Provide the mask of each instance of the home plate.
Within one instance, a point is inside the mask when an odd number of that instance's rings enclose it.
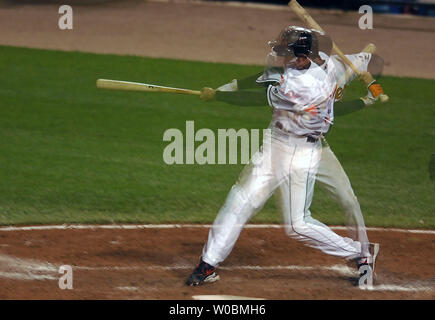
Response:
[[[242,296],[224,295],[196,295],[191,297],[195,300],[266,300],[262,298],[246,297]]]

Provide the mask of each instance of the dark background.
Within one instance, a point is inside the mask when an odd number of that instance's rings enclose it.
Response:
[[[435,0],[352,0],[299,0],[298,2],[305,7],[312,7],[336,9],[356,11],[362,5],[368,5],[372,6],[374,12],[379,13],[404,14],[411,14],[425,16],[431,16],[435,17]],[[21,4],[52,3],[65,4],[66,1],[69,5],[81,4],[79,5],[91,5],[105,3],[132,1],[144,1],[142,0],[71,0],[67,1],[61,0],[0,0],[0,4],[17,5]],[[271,4],[286,5],[288,4],[289,0],[272,0],[268,1],[264,0],[237,0],[240,2],[247,2]],[[232,0],[217,0],[223,2],[229,2]],[[216,0],[203,0],[212,2]]]
[[[374,12],[383,13],[404,14],[411,14],[435,16],[435,0],[375,0],[371,1],[363,0],[330,0],[326,1],[322,0],[297,0],[302,6],[348,10],[357,10],[362,5],[371,5]],[[269,3],[287,5],[289,1],[287,0],[273,0],[269,1],[259,0],[238,0],[242,2]],[[218,0],[221,1],[231,1],[229,0]]]

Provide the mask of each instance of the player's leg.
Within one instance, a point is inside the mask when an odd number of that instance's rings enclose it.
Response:
[[[285,211],[284,216],[287,234],[311,247],[316,248],[328,254],[351,259],[360,256],[361,252],[361,247],[360,243],[349,238],[344,238],[333,232],[330,228],[311,217],[309,210],[313,196],[316,173],[319,163],[321,155],[321,145],[319,141],[315,146],[299,145],[295,154],[294,160],[290,165],[290,174],[289,179],[283,182],[281,189]]]
[[[205,282],[216,281],[215,269],[231,252],[243,228],[252,216],[260,210],[276,188],[282,178],[278,178],[276,167],[279,163],[275,163],[278,159],[286,157],[285,149],[278,148],[279,142],[272,142],[269,136],[264,138],[262,149],[255,154],[251,160],[251,163],[244,168],[237,182],[231,189],[224,204],[220,210],[209,232],[208,240],[203,248],[201,260],[198,266],[191,275],[186,283],[189,285],[199,285]]]
[[[322,151],[322,155],[316,177],[316,182],[334,198],[339,204],[345,214],[347,220],[347,224],[352,234],[352,238],[359,241],[361,243],[362,251],[362,255],[367,256],[369,255],[369,242],[366,231],[364,220],[358,200],[354,193],[350,182],[342,166],[325,140]]]
[[[244,226],[252,216],[256,214],[270,197],[282,178],[278,178],[279,159],[287,158],[286,150],[279,147],[280,143],[273,139],[273,141],[266,137],[261,150],[254,155],[250,164],[245,167],[236,183],[231,189],[224,204],[218,214],[209,233],[208,240],[203,249],[202,259],[211,265],[215,266],[224,261],[231,251],[241,232]]]

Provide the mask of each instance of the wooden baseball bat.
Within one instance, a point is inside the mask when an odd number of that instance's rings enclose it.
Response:
[[[200,91],[185,89],[168,87],[150,84],[141,83],[124,81],[103,79],[98,79],[96,83],[97,88],[109,89],[116,90],[139,91],[150,92],[157,92],[176,93],[181,94],[200,95],[201,93]]]
[[[299,3],[295,0],[291,0],[288,4],[290,7],[302,21],[306,23],[310,28],[315,29],[319,31],[324,32],[320,26]],[[341,59],[360,77],[361,73],[354,65],[344,54],[336,44],[332,41],[333,48]],[[390,98],[385,94],[381,94],[379,97],[382,102],[387,102]],[[371,75],[371,79],[364,83],[367,85],[370,85],[372,81],[375,81]]]

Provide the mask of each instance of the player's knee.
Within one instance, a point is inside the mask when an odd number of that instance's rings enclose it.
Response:
[[[258,198],[254,198],[252,199],[251,199],[250,203],[255,213],[259,211],[263,208],[265,202]]]
[[[288,225],[287,224],[285,229],[287,236],[292,237],[296,237],[303,236],[306,234],[307,228],[306,224],[304,221],[300,221],[298,222],[294,222]]]
[[[246,186],[236,184],[232,188],[227,202],[237,204],[240,210],[243,208],[251,210],[254,212],[256,212],[262,208],[264,204],[263,197],[259,195],[254,192],[249,188],[244,187]]]
[[[351,194],[347,194],[339,197],[339,200],[340,204],[344,210],[352,210],[355,208],[359,207],[359,204],[357,199],[355,195]]]

